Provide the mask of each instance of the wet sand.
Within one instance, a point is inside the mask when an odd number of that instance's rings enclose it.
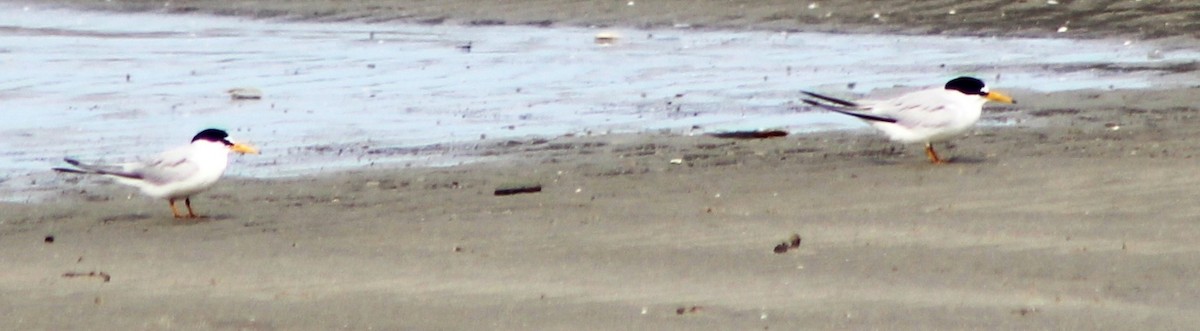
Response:
[[[898,146],[868,131],[834,132],[761,140],[731,140],[697,136],[639,134],[498,141],[482,152],[499,160],[456,167],[352,171],[338,175],[281,179],[231,178],[193,200],[199,212],[211,215],[202,221],[173,221],[164,202],[141,197],[129,189],[90,178],[56,188],[60,200],[38,204],[5,204],[0,233],[0,306],[2,323],[18,329],[207,329],[264,330],[325,329],[981,329],[1188,329],[1200,322],[1200,284],[1194,280],[1200,261],[1196,164],[1200,96],[1193,87],[1159,90],[1040,92],[1009,90],[1022,103],[1016,107],[987,107],[986,118],[1014,125],[980,128],[940,150],[954,162],[944,166],[928,165],[919,146]],[[498,197],[492,191],[509,183],[540,183],[542,192]],[[803,238],[798,247],[777,254],[774,248],[795,234]],[[462,20],[473,19],[474,11],[460,8]],[[276,4],[259,2],[259,11],[275,10]],[[527,22],[550,18],[527,13]]]
[[[491,25],[685,27],[700,28],[788,30],[842,32],[1027,36],[1088,37],[1134,36],[1154,38],[1178,36],[1196,37],[1200,23],[1195,18],[1200,12],[1200,6],[1188,1],[1076,1],[1072,0],[960,1],[945,0],[927,1],[897,0],[841,1],[738,0],[734,1],[570,1],[554,0],[473,2],[469,1],[372,0],[350,1],[326,0],[266,1],[202,0],[185,1],[133,0],[106,1],[52,0],[56,2],[98,9],[198,13],[329,21],[407,22],[411,23]]]

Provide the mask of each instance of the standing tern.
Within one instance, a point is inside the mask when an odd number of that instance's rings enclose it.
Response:
[[[169,150],[148,161],[109,165],[86,164],[71,158],[63,159],[75,168],[52,168],[59,172],[83,174],[97,174],[110,177],[121,183],[139,188],[144,195],[167,200],[175,218],[197,218],[201,217],[194,212],[190,203],[190,197],[211,187],[222,175],[227,167],[230,151],[245,154],[259,154],[258,150],[250,146],[229,141],[227,132],[217,129],[206,129],[195,135],[190,144]],[[187,215],[181,215],[175,205],[175,201],[182,198],[188,210]]]
[[[907,143],[925,142],[927,157],[935,164],[947,163],[933,149],[932,143],[945,141],[961,134],[971,128],[980,118],[983,105],[988,101],[1016,104],[1012,98],[1000,92],[990,91],[981,80],[970,77],[958,77],[947,82],[943,88],[923,90],[906,94],[892,99],[866,104],[862,104],[805,91],[803,93],[816,99],[803,99],[807,104],[859,118],[883,132],[892,140]]]

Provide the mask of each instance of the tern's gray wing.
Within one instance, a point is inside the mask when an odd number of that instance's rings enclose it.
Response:
[[[195,174],[199,169],[196,163],[188,159],[190,155],[190,145],[167,151],[161,154],[155,159],[144,162],[132,164],[126,166],[126,171],[138,175],[148,183],[160,185],[180,181],[188,178]]]

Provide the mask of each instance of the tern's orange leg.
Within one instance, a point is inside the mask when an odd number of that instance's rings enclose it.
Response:
[[[188,198],[185,198],[185,206],[187,207],[188,211],[188,218],[200,218],[200,216],[194,213],[194,212],[190,204],[190,197],[186,197]]]
[[[926,143],[926,153],[930,160],[934,164],[943,164],[947,163],[947,162],[939,158],[936,152],[933,148],[931,143]]]
[[[174,218],[183,218],[182,214],[181,216],[175,205],[175,200],[174,198],[170,198],[169,200],[168,198],[169,205],[172,211]]]

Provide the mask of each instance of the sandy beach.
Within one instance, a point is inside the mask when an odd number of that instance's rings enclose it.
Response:
[[[953,162],[939,167],[928,163],[920,146],[895,144],[867,129],[745,140],[674,134],[623,134],[490,140],[478,152],[490,161],[449,167],[352,170],[330,175],[278,178],[228,178],[193,200],[199,212],[210,216],[199,221],[172,220],[165,202],[139,196],[133,189],[94,179],[64,179],[53,201],[27,204],[0,203],[0,324],[23,330],[467,330],[582,330],[1013,329],[1187,330],[1200,324],[1200,242],[1200,203],[1196,159],[1200,154],[1200,94],[1194,86],[1182,88],[1040,92],[1006,86],[1018,106],[986,106],[984,119],[1012,124],[981,126],[939,150]],[[1194,48],[1197,5],[1178,1],[1105,2],[883,1],[809,6],[810,2],[623,2],[499,1],[484,5],[462,1],[311,1],[172,1],[166,11],[325,21],[358,20],[391,24],[473,24],[661,26],[872,33],[1002,35],[1085,38],[1151,38],[1173,47]],[[88,9],[162,11],[162,1],[59,2]],[[542,192],[496,197],[497,187],[538,183]],[[1176,68],[1174,74],[1195,75],[1195,65]],[[1072,34],[1057,33],[1067,20]]]

